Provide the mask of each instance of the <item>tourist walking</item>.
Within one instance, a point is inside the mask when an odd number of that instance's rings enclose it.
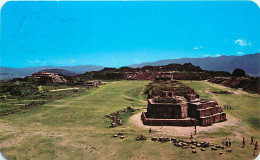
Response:
[[[229,139],[229,149],[231,146],[231,139]]]

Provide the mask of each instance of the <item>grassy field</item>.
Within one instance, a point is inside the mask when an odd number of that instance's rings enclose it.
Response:
[[[0,115],[2,115],[7,112],[13,111],[17,112],[22,111],[25,106],[29,105],[33,102],[36,106],[46,103],[54,101],[58,99],[61,99],[65,97],[74,95],[78,93],[81,93],[87,90],[87,88],[81,87],[75,87],[75,89],[65,85],[53,86],[55,85],[46,85],[42,86],[38,86],[38,87],[37,91],[31,93],[21,98],[22,97],[17,96],[13,96],[10,98],[1,98],[0,101]],[[21,91],[24,92],[24,90]],[[64,89],[62,90],[59,89]]]
[[[227,136],[232,139],[232,151],[230,154],[223,150],[224,155],[219,155],[219,151],[212,151],[208,148],[205,152],[201,152],[198,148],[196,154],[192,154],[190,149],[182,149],[175,146],[171,142],[166,143],[154,142],[149,139],[154,135],[159,133],[149,134],[147,130],[143,130],[133,125],[128,121],[130,116],[143,110],[146,106],[146,95],[142,94],[148,81],[116,81],[90,90],[83,93],[76,94],[54,102],[49,103],[18,113],[6,116],[0,117],[0,151],[9,159],[95,159],[210,159],[241,159],[254,159],[253,154],[253,145],[249,145],[249,138],[252,134],[258,141],[260,136],[259,123],[259,97],[249,94],[244,93],[231,95],[215,95],[204,91],[211,90],[222,90],[221,86],[205,82],[195,82],[185,81],[186,84],[194,88],[197,93],[201,94],[202,98],[209,98],[218,100],[221,105],[228,104],[234,106],[232,110],[226,110],[228,117],[237,119],[239,123],[232,126],[214,130],[209,132],[199,132],[195,139],[199,141],[207,140],[215,144],[220,144],[222,139]],[[112,121],[104,116],[127,107],[128,105],[136,109],[135,113],[131,112],[120,113],[120,116],[123,120],[123,125],[115,128],[107,128]],[[113,135],[121,131],[125,132],[126,139],[113,138]],[[148,141],[136,141],[135,137],[141,134],[148,137]],[[247,141],[247,148],[241,149],[241,140],[244,135]],[[185,139],[187,138],[186,134],[185,137],[176,137]],[[175,136],[173,132],[170,136]]]

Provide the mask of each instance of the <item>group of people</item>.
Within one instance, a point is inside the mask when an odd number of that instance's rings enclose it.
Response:
[[[222,141],[222,146],[225,146],[226,148],[230,148],[232,143],[231,139],[228,139],[226,136],[226,141],[224,138]],[[254,157],[256,154],[257,149],[258,151],[258,145],[257,140],[254,144],[254,138],[255,137],[251,136],[251,141],[250,145],[255,145],[253,155]],[[242,148],[246,147],[245,146],[245,137],[243,137],[242,144]],[[190,138],[188,139],[193,139],[193,135],[191,131]],[[195,134],[194,134],[195,136],[197,131],[196,128],[196,124],[195,127]],[[152,132],[151,127],[149,130],[149,134],[150,133]]]
[[[254,138],[255,137],[251,136],[251,141],[250,145],[255,145],[253,152],[253,156],[257,155],[256,154],[257,149],[258,151],[258,145],[257,140],[254,144]],[[245,137],[243,137],[242,144],[243,145],[242,148],[244,148],[245,144]]]
[[[227,109],[231,109],[231,106],[227,105],[224,105],[224,108]]]
[[[231,139],[228,139],[227,136],[225,141],[223,138],[222,142],[222,146],[225,146],[226,148],[230,148],[232,143]]]

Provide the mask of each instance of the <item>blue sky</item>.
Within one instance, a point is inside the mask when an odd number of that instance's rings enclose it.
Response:
[[[0,60],[0,66],[21,68],[20,67],[44,66],[48,65],[61,66],[84,65],[90,64],[111,67],[119,67],[137,63],[154,61],[165,59],[171,59],[187,57],[198,57],[228,55],[242,55],[260,52],[260,9],[255,3],[248,1],[231,1],[227,2],[223,1],[219,2],[215,1],[203,1],[189,2],[185,1],[141,2],[131,2],[127,1],[115,2],[103,2],[99,1],[93,2],[61,2],[38,2],[21,2],[9,1],[1,8]]]

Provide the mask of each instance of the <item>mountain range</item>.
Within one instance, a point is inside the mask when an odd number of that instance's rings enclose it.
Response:
[[[66,70],[72,72],[74,72],[74,74],[80,74],[91,71],[97,71],[102,69],[105,68],[101,66],[87,65],[80,65],[76,66],[48,66],[34,67],[16,68],[4,67],[0,67],[0,80],[6,80],[19,77],[25,77],[30,75],[33,73],[44,70],[53,69],[59,69]],[[65,73],[64,70],[63,72]],[[54,73],[56,73],[55,71]]]
[[[253,76],[260,76],[260,53],[253,54],[249,54],[241,56],[234,56],[236,55],[228,56],[213,57],[195,58],[189,58],[171,59],[161,60],[154,62],[145,62],[143,63],[130,65],[129,67],[136,68],[140,68],[144,66],[160,66],[169,64],[174,63],[184,64],[185,63],[191,63],[196,66],[200,66],[203,70],[222,71],[226,71],[231,73],[235,68],[240,68],[245,70],[248,75]],[[81,74],[87,72],[93,71],[97,71],[105,68],[101,66],[89,65],[79,65],[77,66],[50,66],[34,67],[18,68],[0,67],[0,80],[5,80],[14,78],[19,77],[23,77],[28,76],[35,72],[43,70],[52,69],[61,69],[69,71],[74,73],[72,74]]]
[[[65,76],[75,76],[79,74],[71,71],[70,71],[62,69],[47,69],[45,70],[41,70],[44,71],[54,73]]]
[[[201,68],[205,70],[220,71],[226,71],[232,73],[232,71],[236,68],[240,68],[246,71],[247,75],[254,76],[260,76],[260,53],[256,53],[254,54],[249,54],[241,56],[234,56],[236,55],[228,56],[211,57],[197,58],[189,58],[171,59],[161,60],[154,62],[145,62],[143,63],[130,65],[129,67],[135,68],[139,67],[140,68],[144,66],[160,66],[169,64],[174,63],[184,64],[185,63],[191,63],[196,66],[200,66]]]

